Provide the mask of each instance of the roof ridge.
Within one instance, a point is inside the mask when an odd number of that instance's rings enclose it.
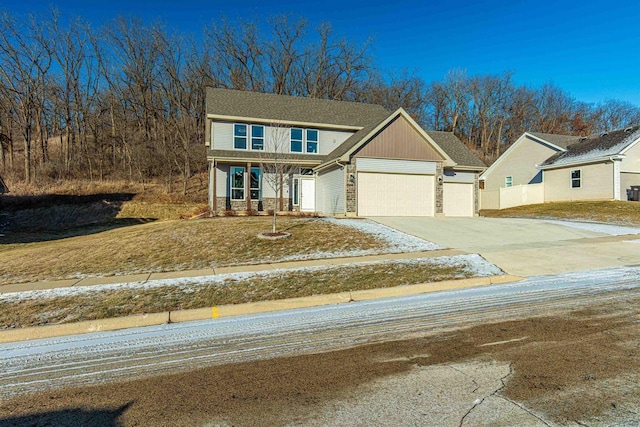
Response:
[[[239,89],[223,88],[218,88],[211,86],[206,86],[206,90],[222,91],[227,91],[237,93],[243,93],[261,96],[271,97],[288,98],[292,99],[332,103],[352,104],[356,105],[377,107],[388,111],[385,107],[380,104],[368,103],[369,102],[339,100],[297,95],[279,94],[274,93]]]

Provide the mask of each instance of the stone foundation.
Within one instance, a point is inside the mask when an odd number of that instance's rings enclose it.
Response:
[[[245,200],[232,200],[228,197],[216,197],[217,214],[222,214],[226,211],[243,212],[247,212],[247,204]],[[257,212],[264,212],[273,211],[274,207],[279,207],[279,199],[275,198],[266,198],[261,201],[251,200],[251,210]],[[296,212],[300,210],[298,206],[292,206],[292,200],[288,198],[284,198],[283,201],[285,211],[292,211]]]

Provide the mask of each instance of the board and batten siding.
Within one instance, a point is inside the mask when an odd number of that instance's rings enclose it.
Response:
[[[213,122],[212,127],[212,140],[211,149],[220,150],[234,150],[233,143],[233,122]],[[319,130],[319,155],[324,155],[328,154],[341,144],[353,134],[353,132],[345,131],[328,130],[313,128]],[[275,141],[277,140],[284,149],[282,152],[289,152],[290,144],[290,127],[285,127],[269,126],[265,125],[265,151],[270,152],[274,152]],[[245,150],[237,150],[241,152]]]
[[[437,162],[418,161],[410,160],[398,160],[375,158],[356,158],[356,165],[357,171],[362,172],[396,173],[403,174],[435,174]]]
[[[609,162],[571,167],[544,170],[544,190],[545,194],[544,198],[544,202],[582,200],[609,200],[614,199],[613,163]],[[577,169],[581,170],[581,188],[571,188],[571,171]]]
[[[440,161],[444,160],[443,158],[425,138],[403,117],[398,117],[384,128],[356,153],[354,157],[388,158],[391,159],[412,159],[426,161]]]
[[[316,180],[316,201],[317,203],[316,210],[326,215],[339,215],[345,213],[345,172],[343,167],[340,167],[317,175]]]

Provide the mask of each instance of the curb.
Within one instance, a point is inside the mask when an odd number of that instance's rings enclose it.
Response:
[[[0,343],[18,342],[31,340],[97,332],[111,331],[123,329],[192,321],[213,319],[228,317],[302,308],[403,296],[496,284],[508,283],[523,280],[521,276],[499,275],[487,277],[479,277],[383,288],[279,300],[218,306],[212,307],[128,316],[124,317],[79,322],[67,324],[32,327],[0,331]]]

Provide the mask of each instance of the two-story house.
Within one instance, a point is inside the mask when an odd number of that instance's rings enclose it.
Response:
[[[475,216],[478,211],[478,177],[485,167],[452,133],[424,131],[402,108],[391,113],[379,105],[288,96],[224,89],[206,88],[206,143],[209,166],[209,204],[214,215],[226,211],[265,211],[269,210],[315,212],[325,215],[346,216]],[[286,176],[274,177],[274,164],[285,162],[288,166]],[[282,183],[275,187],[266,183]]]

